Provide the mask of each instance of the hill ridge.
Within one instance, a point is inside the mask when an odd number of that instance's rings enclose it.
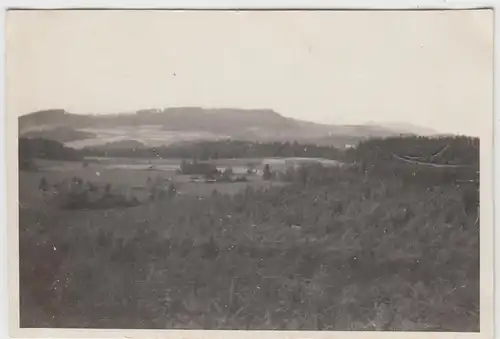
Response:
[[[50,130],[59,127],[77,130],[86,130],[99,129],[116,130],[124,126],[157,126],[163,131],[170,131],[178,133],[187,132],[199,132],[212,134],[216,137],[225,136],[235,139],[254,141],[288,141],[309,142],[339,147],[358,142],[367,138],[395,136],[409,131],[400,131],[379,125],[358,125],[326,124],[286,117],[272,109],[266,108],[258,108],[254,109],[225,107],[207,108],[196,106],[180,106],[163,108],[149,108],[127,113],[101,114],[75,114],[59,108],[33,112],[19,117],[19,130],[21,135],[34,130],[45,130],[46,137],[52,138]]]

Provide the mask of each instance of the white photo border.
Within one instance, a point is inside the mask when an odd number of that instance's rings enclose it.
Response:
[[[273,338],[392,338],[454,338],[493,337],[493,312],[492,305],[481,305],[481,333],[386,332],[268,331],[237,331],[159,330],[98,330],[76,329],[20,329],[18,325],[19,319],[17,302],[19,293],[17,285],[18,279],[17,269],[18,265],[18,229],[12,225],[17,222],[17,152],[16,148],[17,128],[17,117],[7,116],[6,104],[0,108],[5,117],[1,119],[2,133],[0,152],[4,161],[0,183],[0,192],[4,195],[2,200],[7,203],[0,212],[6,227],[2,229],[1,246],[3,252],[0,261],[8,281],[2,280],[2,308],[5,312],[1,322],[10,325],[7,337],[26,338],[141,338],[251,338],[258,337],[262,339]],[[6,9],[131,9],[218,10],[353,10],[367,10],[464,9],[493,9],[495,22],[498,17],[496,10],[500,1],[427,1],[395,0],[380,1],[332,0],[328,1],[288,0],[255,0],[239,1],[221,0],[199,1],[181,0],[176,1],[160,0],[124,0],[118,1],[106,0],[30,0],[10,1],[0,0],[4,10],[0,19],[2,27],[6,27]],[[496,137],[500,122],[500,118],[497,113],[497,91],[495,91],[494,110],[492,117],[492,131],[482,136],[481,151],[481,222],[494,226],[492,195],[497,193],[500,185],[494,178],[493,167],[498,170],[500,162],[493,153],[500,145],[500,138]],[[481,230],[481,267],[488,267],[481,270],[481,302],[485,301],[483,289],[491,289],[487,297],[495,297],[495,315],[500,303],[499,294],[490,295],[493,291],[491,268],[493,264],[493,255],[497,264],[500,260],[500,251],[494,250],[493,239],[500,242],[500,237],[493,227],[489,231]],[[2,33],[2,55],[4,59],[0,67],[0,74],[5,75],[5,38]],[[5,103],[5,76],[0,82],[2,88],[0,102]],[[495,34],[495,62],[498,56],[500,34]],[[495,67],[494,80],[498,79],[498,67]],[[495,275],[496,286],[500,278]],[[498,27],[495,23],[495,33],[498,33]],[[9,296],[9,301],[4,301],[4,297]]]

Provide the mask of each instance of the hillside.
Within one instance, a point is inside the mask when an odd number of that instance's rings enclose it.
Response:
[[[137,149],[142,149],[146,147],[144,144],[138,141],[134,140],[120,140],[118,141],[111,142],[100,145],[99,145],[98,149],[102,151],[113,150],[129,150],[131,151]],[[83,149],[87,149],[89,148],[85,148]]]
[[[430,128],[420,127],[422,126],[417,126],[407,123],[385,122],[383,123],[379,123],[378,125],[382,125],[386,128],[399,131],[404,134],[415,134],[423,136],[431,136],[441,134]],[[374,126],[378,124],[374,122],[370,122],[365,125]]]
[[[21,134],[26,138],[40,138],[52,140],[64,143],[69,142],[88,139],[94,138],[96,134],[92,133],[78,130],[70,127],[60,126],[61,127],[47,128],[34,130],[30,130]]]
[[[179,107],[160,110],[156,109],[141,110],[134,113],[95,115],[77,115],[59,109],[36,112],[19,117],[19,131],[24,137],[28,133],[34,133],[33,129],[44,129],[35,136],[69,143],[65,134],[61,137],[61,131],[80,130],[84,129],[86,133],[94,133],[98,135],[101,130],[115,130],[119,133],[120,128],[132,127],[139,131],[141,126],[157,126],[160,132],[191,133],[195,132],[213,135],[213,139],[227,138],[242,140],[267,142],[278,141],[303,142],[339,147],[343,147],[347,144],[356,143],[371,137],[379,137],[394,136],[404,132],[399,130],[376,125],[333,125],[321,124],[284,117],[275,111],[267,109],[238,109],[228,108],[208,109],[197,107]],[[131,139],[143,142],[149,138],[148,133],[138,133]],[[196,134],[188,137],[193,140],[201,140]],[[161,136],[156,135],[154,140],[163,140]],[[88,139],[100,137],[88,135]],[[101,143],[97,139],[96,144]]]

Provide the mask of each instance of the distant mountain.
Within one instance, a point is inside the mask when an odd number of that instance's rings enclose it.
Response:
[[[142,149],[146,148],[146,145],[138,141],[134,140],[121,140],[117,141],[111,142],[100,145],[99,144],[99,149],[102,150],[113,149],[111,150],[122,149]]]
[[[407,133],[407,128],[400,130],[396,128],[371,124],[363,125],[332,125],[320,124],[285,117],[272,110],[266,109],[237,109],[229,108],[207,109],[199,107],[179,107],[163,109],[151,109],[141,110],[134,113],[91,115],[82,115],[72,114],[60,109],[40,111],[19,117],[19,131],[23,136],[37,130],[47,138],[57,140],[55,134],[61,141],[61,135],[60,131],[72,129],[76,131],[85,130],[86,133],[105,129],[118,131],[122,127],[159,126],[160,130],[165,132],[188,133],[196,138],[196,132],[200,133],[200,140],[203,135],[212,135],[214,139],[225,138],[242,140],[267,142],[272,141],[294,141],[341,147],[372,137],[381,137],[397,135],[401,133]],[[134,138],[138,141],[148,140],[148,135],[138,135]],[[156,134],[155,141],[163,139]]]
[[[73,126],[77,128],[84,125],[91,120],[90,116],[87,116],[71,114],[62,109],[54,109],[39,111],[24,115],[19,117],[19,132],[23,133],[32,131],[49,129],[57,127],[69,127]]]
[[[423,136],[429,136],[440,135],[441,133],[433,129],[414,125],[409,123],[397,122],[390,122],[376,123],[370,122],[365,125],[372,126],[376,126],[374,125],[382,126],[389,130],[396,131],[403,134],[411,134]]]

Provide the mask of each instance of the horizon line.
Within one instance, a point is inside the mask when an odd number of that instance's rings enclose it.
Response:
[[[320,125],[333,126],[373,126],[386,127],[383,125],[392,124],[407,124],[414,127],[428,129],[434,132],[438,135],[443,135],[456,134],[458,133],[447,133],[438,131],[431,127],[427,127],[422,125],[401,121],[384,121],[379,122],[370,120],[361,123],[326,123],[286,116],[272,108],[243,108],[224,106],[192,106],[187,105],[183,106],[171,106],[159,108],[142,108],[131,111],[111,112],[89,113],[81,113],[71,112],[63,108],[48,108],[19,114],[18,119],[24,116],[52,111],[60,111],[70,115],[87,116],[97,117],[102,116],[133,115],[138,115],[142,111],[159,111],[159,112],[171,109],[185,109],[189,108],[193,109],[210,110],[228,110],[251,111],[268,111],[279,115],[284,118],[299,121],[312,123]]]

